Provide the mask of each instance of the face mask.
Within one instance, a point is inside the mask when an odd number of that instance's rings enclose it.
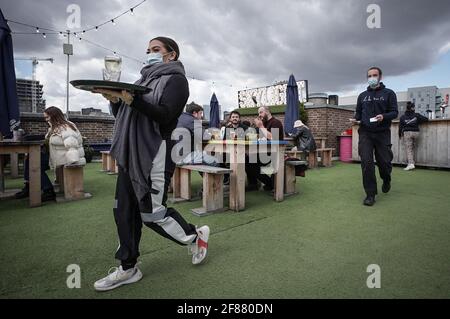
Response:
[[[368,85],[372,88],[376,88],[378,84],[378,78],[376,77],[372,77],[368,79]]]
[[[164,55],[160,54],[162,53],[156,52],[155,53],[151,53],[147,54],[147,63],[148,65],[152,65],[156,63],[162,63],[163,61],[163,57],[171,53],[171,52],[168,53]]]
[[[163,56],[158,52],[154,53],[151,53],[147,54],[147,59],[146,61],[148,65],[152,65],[156,63],[162,63],[163,61]]]

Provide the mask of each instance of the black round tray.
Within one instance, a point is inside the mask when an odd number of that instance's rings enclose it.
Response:
[[[125,90],[133,94],[144,94],[149,92],[151,90],[147,87],[123,82],[108,81],[102,80],[74,80],[70,82],[75,88],[88,91],[93,91],[97,89],[107,89],[116,91],[120,91]]]

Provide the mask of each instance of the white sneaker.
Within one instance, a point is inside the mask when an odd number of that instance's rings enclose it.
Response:
[[[206,257],[207,253],[210,230],[209,226],[205,226],[207,225],[197,228],[197,231],[198,235],[195,243],[191,244],[189,248],[193,256],[192,257],[192,262],[194,265],[202,263]]]
[[[136,266],[132,268],[125,271],[123,270],[122,266],[118,267],[114,267],[110,269],[108,276],[105,277],[95,282],[94,285],[95,290],[100,291],[106,291],[114,289],[123,285],[128,284],[134,283],[138,281],[143,277],[142,273],[138,267]],[[112,273],[111,270],[115,270]]]
[[[406,171],[407,171],[415,169],[415,165],[413,164],[408,164],[406,168],[403,169]]]

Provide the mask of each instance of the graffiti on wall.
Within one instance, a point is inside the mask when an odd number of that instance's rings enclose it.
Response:
[[[286,105],[286,99],[287,83],[281,83],[270,86],[250,89],[238,91],[238,98],[239,108],[245,108],[267,106],[282,105]],[[308,80],[297,81],[298,90],[299,94],[299,102],[307,102],[308,98]]]

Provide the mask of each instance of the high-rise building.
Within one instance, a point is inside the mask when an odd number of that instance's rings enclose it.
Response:
[[[415,103],[415,111],[428,117],[437,118],[442,117],[442,110],[440,107],[445,101],[447,95],[450,95],[450,88],[439,88],[435,86],[425,86],[423,87],[418,87],[410,88],[406,91],[400,91],[396,92],[398,105],[399,115],[400,116],[405,112],[406,108],[407,102],[411,102]],[[343,106],[355,109],[356,107],[357,95],[353,96],[339,97],[339,106]],[[450,111],[446,111],[447,115]]]
[[[414,103],[416,112],[426,116],[428,112],[434,112],[438,111],[440,106],[442,102],[442,98],[441,94],[436,86],[425,86],[427,87],[422,87],[408,88],[407,96],[408,100]]]
[[[43,98],[43,85],[38,81],[34,81],[26,79],[16,79],[16,86],[19,108],[20,112],[31,112],[42,113],[45,109],[46,102]],[[34,100],[36,107],[34,111],[33,104]]]
[[[206,105],[202,105],[203,109],[203,116],[204,120],[208,120],[209,122],[210,116],[210,105],[208,104]]]

